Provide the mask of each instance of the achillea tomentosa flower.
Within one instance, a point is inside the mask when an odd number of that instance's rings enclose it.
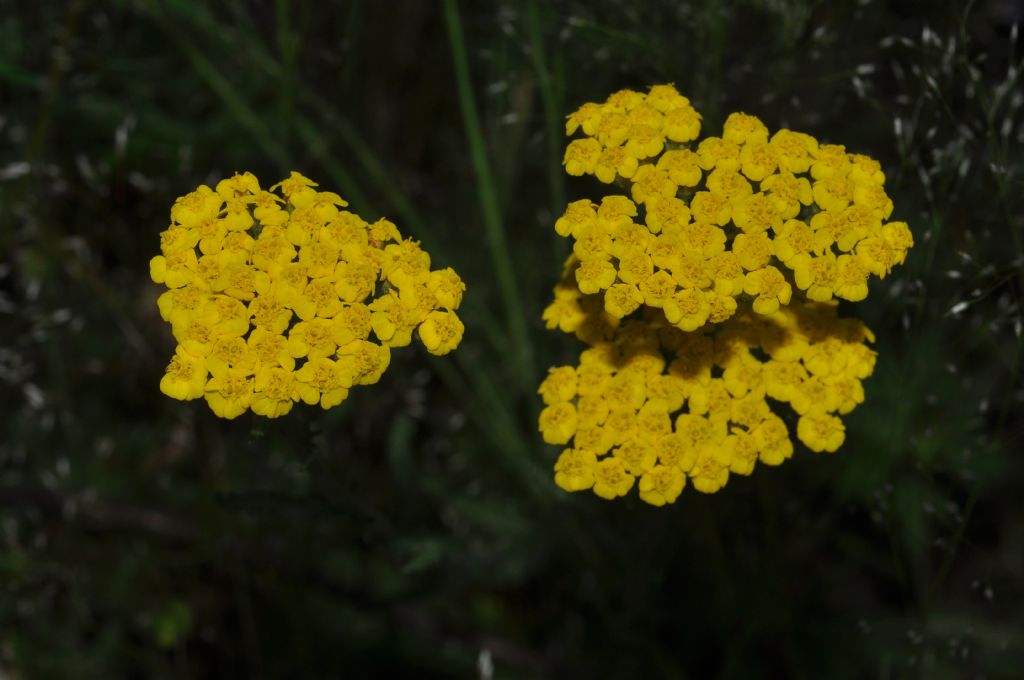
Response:
[[[638,482],[641,499],[658,506],[675,501],[689,479],[696,490],[711,494],[726,484],[730,474],[749,475],[757,462],[778,466],[794,453],[789,427],[774,407],[786,404],[796,418],[796,437],[814,452],[834,452],[843,442],[846,430],[839,416],[847,414],[865,399],[862,381],[874,370],[875,352],[868,347],[874,336],[859,320],[839,318],[835,303],[800,302],[765,316],[746,309],[719,325],[708,324],[694,332],[680,331],[653,308],[613,329],[610,338],[596,342],[581,353],[578,365],[553,368],[538,389],[546,405],[539,417],[540,429],[545,442],[566,447],[555,466],[555,482],[566,491],[592,490],[604,499],[624,495]]]
[[[627,493],[637,479],[641,498],[657,506],[673,502],[689,478],[698,491],[715,492],[734,474],[750,474],[757,460],[775,466],[793,454],[790,426],[771,407],[787,403],[796,416],[795,434],[811,451],[836,451],[846,436],[840,417],[865,399],[861,383],[874,369],[873,335],[858,320],[838,318],[835,303],[865,299],[870,275],[882,278],[904,259],[914,240],[905,222],[888,222],[894,206],[884,191],[884,175],[876,161],[790,130],[771,131],[754,116],[736,112],[727,118],[721,136],[699,140],[701,117],[671,85],[658,85],[645,94],[627,90],[615,93],[604,104],[588,103],[567,118],[566,134],[583,133],[565,151],[565,170],[572,175],[592,174],[605,184],[618,183],[627,193],[571,202],[554,229],[574,245],[543,318],[548,328],[574,334],[587,345],[578,366],[554,368],[540,388],[546,404],[539,426],[547,443],[569,446],[555,464],[555,481],[568,492],[589,489],[607,499]]]
[[[151,278],[169,289],[158,298],[159,309],[179,344],[159,386],[171,398],[189,400],[204,397],[218,417],[234,418],[248,410],[267,417],[283,416],[299,400],[328,409],[343,402],[352,386],[376,383],[389,364],[391,348],[409,344],[414,332],[428,351],[441,356],[458,347],[464,327],[456,313],[466,286],[452,269],[430,270],[430,256],[414,241],[403,238],[394,224],[383,218],[371,224],[346,209],[347,202],[335,193],[317,191],[312,181],[293,171],[289,178],[264,191],[254,175],[246,173],[220,181],[214,190],[204,185],[177,200],[171,210],[171,226],[161,234],[161,254],[150,261]]]
[[[809,135],[783,129],[772,134],[758,118],[739,112],[728,116],[721,137],[706,137],[698,143],[700,116],[672,86],[654,86],[648,94],[622,90],[602,104],[586,104],[568,118],[567,133],[582,131],[585,137],[569,142],[563,163],[570,175],[592,174],[605,183],[619,182],[629,195],[608,195],[598,203],[585,199],[571,203],[554,227],[559,235],[573,238],[579,288],[586,293],[603,291],[606,312],[618,319],[637,308],[628,302],[643,296],[645,305],[664,309],[670,323],[686,331],[728,319],[737,309],[726,297],[748,300],[756,313],[770,314],[788,303],[794,294],[821,303],[834,297],[855,302],[867,297],[869,276],[883,277],[903,261],[914,240],[905,222],[888,222],[894,206],[884,190],[885,177],[878,162],[837,145],[821,144]]]

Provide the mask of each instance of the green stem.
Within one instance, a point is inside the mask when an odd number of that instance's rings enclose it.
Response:
[[[548,180],[551,201],[555,215],[564,209],[565,201],[564,180],[561,167],[560,154],[562,136],[559,124],[561,107],[555,89],[552,77],[545,55],[538,3],[534,0],[528,5],[527,28],[530,44],[530,55],[538,80],[540,94],[544,110],[544,119],[548,158]]]
[[[532,355],[523,308],[514,271],[513,263],[505,236],[494,179],[488,161],[485,141],[475,106],[465,41],[456,0],[444,0],[443,5],[452,53],[459,102],[462,113],[470,155],[474,170],[486,237],[500,293],[505,310],[506,321],[515,351],[515,360],[525,389],[530,392],[536,381],[532,364]]]
[[[189,41],[180,38],[172,28],[167,30],[178,48],[183,52],[195,71],[207,84],[232,114],[241,126],[247,130],[280,166],[290,166],[288,150],[271,131],[257,112],[249,106],[246,100],[237,90],[228,79],[219,72],[204,54]]]
[[[290,3],[286,0],[277,0],[275,7],[277,20],[276,40],[282,67],[282,76],[279,81],[278,87],[279,99],[278,106],[284,147],[289,150],[294,119],[294,76],[296,61],[296,46],[290,26]]]

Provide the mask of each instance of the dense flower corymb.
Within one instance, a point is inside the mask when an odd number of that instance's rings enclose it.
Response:
[[[219,182],[214,189],[204,185],[177,200],[171,210],[171,225],[161,235],[161,253],[150,261],[151,278],[169,289],[158,298],[159,309],[179,344],[159,386],[171,398],[189,400],[204,397],[216,415],[231,419],[249,410],[269,418],[284,415],[299,400],[328,409],[344,401],[351,387],[375,383],[389,364],[391,349],[409,344],[415,333],[429,353],[443,355],[458,347],[464,327],[456,313],[466,287],[453,269],[430,270],[430,256],[414,241],[403,238],[394,224],[384,218],[370,224],[346,209],[348,203],[335,193],[318,191],[314,182],[293,171],[290,177],[264,191],[255,176],[245,172]]]
[[[864,300],[871,275],[882,278],[903,261],[914,240],[905,222],[889,221],[894,207],[884,189],[885,176],[875,160],[789,129],[772,132],[756,116],[731,113],[720,136],[700,138],[701,117],[671,85],[658,85],[645,93],[623,90],[601,103],[587,103],[567,118],[567,135],[582,135],[568,144],[563,165],[570,175],[592,175],[624,192],[571,202],[553,228],[574,245],[543,317],[548,328],[571,333],[588,346],[577,365],[554,368],[539,389],[545,404],[538,423],[545,442],[565,448],[555,465],[555,482],[568,492],[590,489],[605,499],[625,495],[636,485],[641,499],[654,505],[672,504],[688,483],[705,494],[719,490],[732,474],[749,475],[757,462],[776,466],[792,455],[794,437],[814,452],[834,452],[846,439],[842,417],[864,400],[862,382],[874,368],[873,334],[857,320],[839,317],[837,302]]]
[[[784,129],[772,132],[755,116],[735,112],[726,119],[722,135],[699,140],[700,118],[687,99],[670,86],[655,86],[647,93],[619,91],[602,104],[586,104],[568,117],[567,133],[584,135],[568,143],[564,163],[569,175],[594,174],[601,182],[619,184],[627,195],[605,195],[598,204],[587,199],[572,202],[554,227],[559,235],[573,239],[581,293],[602,292],[606,312],[619,319],[635,310],[641,294],[647,306],[663,308],[671,323],[686,331],[728,319],[737,308],[735,301],[748,301],[756,313],[771,314],[795,295],[814,301],[865,299],[871,275],[882,278],[903,261],[914,240],[905,222],[889,222],[894,205],[884,190],[885,175],[876,161],[838,145],[823,144],[809,135]],[[683,132],[677,123],[684,119],[690,122]]]
[[[557,485],[568,491],[594,490],[599,496],[611,497],[605,487],[595,487],[607,459],[621,462],[621,496],[637,481],[641,498],[657,506],[673,502],[688,481],[700,492],[713,492],[725,485],[731,474],[749,475],[757,464],[778,465],[793,455],[793,444],[785,416],[796,421],[796,438],[814,452],[834,452],[842,443],[846,434],[841,418],[865,399],[862,382],[874,369],[875,353],[868,345],[874,336],[859,320],[839,318],[834,303],[798,303],[764,316],[746,309],[724,323],[685,333],[669,323],[657,309],[618,326],[609,339],[596,342],[582,352],[577,365],[552,368],[539,390],[545,404],[538,421],[545,442],[566,447],[555,466]]]

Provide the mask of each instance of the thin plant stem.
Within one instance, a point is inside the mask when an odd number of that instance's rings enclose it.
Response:
[[[485,232],[499,290],[505,310],[506,321],[514,350],[515,363],[525,392],[536,382],[532,362],[532,352],[513,262],[505,234],[495,183],[488,159],[486,145],[475,105],[465,41],[456,0],[444,0],[443,4],[455,71],[457,90],[470,156],[474,170]]]

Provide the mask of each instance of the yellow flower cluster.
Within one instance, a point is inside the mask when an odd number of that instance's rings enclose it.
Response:
[[[869,276],[883,277],[904,260],[914,240],[905,222],[888,222],[894,206],[884,191],[884,174],[875,160],[785,129],[772,133],[756,117],[736,112],[726,119],[722,136],[699,139],[702,118],[672,85],[657,85],[645,94],[624,89],[602,104],[588,103],[568,117],[566,133],[584,135],[569,143],[563,164],[570,175],[588,174],[623,187],[625,194],[571,202],[554,229],[574,245],[543,318],[548,328],[574,334],[588,346],[577,365],[554,368],[539,389],[546,406],[540,416],[540,429],[546,443],[567,446],[555,466],[555,482],[566,491],[592,490],[604,499],[625,495],[637,482],[642,499],[657,506],[675,501],[689,477],[697,491],[712,493],[724,486],[730,473],[750,474],[757,460],[773,466],[792,456],[793,444],[787,419],[795,421],[795,436],[812,451],[836,451],[846,437],[841,417],[864,400],[862,382],[874,369],[873,335],[859,320],[838,317],[838,300],[858,301],[867,297]],[[788,413],[772,410],[787,404]]]
[[[617,327],[611,339],[595,343],[581,353],[578,366],[553,367],[538,389],[546,405],[540,416],[540,430],[546,443],[567,446],[555,466],[555,482],[566,491],[592,490],[606,500],[627,494],[637,480],[641,499],[658,506],[675,501],[689,479],[698,491],[710,493],[720,490],[731,474],[750,475],[757,461],[776,466],[793,455],[789,426],[772,408],[771,400],[788,405],[797,416],[796,437],[814,452],[835,452],[846,437],[840,415],[847,414],[865,399],[862,382],[874,369],[875,353],[866,345],[874,336],[859,320],[839,318],[834,303],[800,302],[765,316],[744,310],[717,327],[709,325],[696,332],[681,332],[654,309]]]
[[[345,400],[351,387],[376,383],[389,364],[391,348],[410,344],[414,331],[429,353],[444,355],[459,345],[465,328],[456,314],[466,287],[453,269],[430,270],[430,256],[413,240],[403,238],[394,224],[383,218],[371,224],[345,209],[347,202],[336,193],[316,191],[316,183],[293,171],[290,177],[264,191],[250,172],[219,181],[214,190],[204,185],[174,202],[169,229],[161,233],[161,254],[149,261],[152,280],[169,288],[157,299],[161,317],[170,324],[178,345],[160,383],[161,392],[180,401],[204,397],[216,415],[233,419],[248,410],[270,418],[285,415],[298,400],[328,409]]]
[[[758,118],[739,112],[728,116],[721,137],[706,137],[694,146],[700,131],[700,116],[671,85],[657,85],[646,94],[627,90],[615,93],[603,104],[587,103],[567,118],[567,134],[584,133],[568,145],[563,164],[570,175],[592,174],[604,183],[618,182],[629,195],[608,195],[598,204],[587,199],[571,202],[554,227],[560,236],[573,238],[575,279],[582,294],[601,293],[605,311],[614,322],[644,305],[663,309],[668,322],[686,331],[726,320],[736,312],[738,300],[749,300],[755,313],[770,314],[790,302],[795,288],[804,299],[822,302],[834,297],[857,302],[867,297],[869,276],[883,277],[903,261],[914,240],[905,222],[887,222],[894,207],[884,189],[885,177],[878,162],[837,145],[821,144],[810,135],[783,129],[772,134]]]

